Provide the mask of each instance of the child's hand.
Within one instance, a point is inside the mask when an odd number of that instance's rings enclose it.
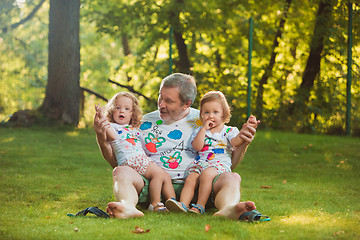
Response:
[[[214,126],[214,122],[210,119],[208,119],[204,122],[203,127],[207,130],[208,130]]]

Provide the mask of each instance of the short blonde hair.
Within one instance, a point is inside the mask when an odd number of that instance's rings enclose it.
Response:
[[[107,117],[109,121],[114,123],[115,121],[113,117],[113,109],[114,111],[116,101],[118,98],[123,96],[131,99],[133,103],[132,106],[132,116],[129,124],[136,128],[140,127],[142,116],[142,112],[138,99],[132,93],[126,92],[119,92],[112,97],[105,106],[105,114]]]
[[[200,112],[201,114],[203,104],[208,103],[206,102],[216,101],[220,102],[223,112],[223,119],[224,123],[228,123],[230,121],[231,115],[231,110],[226,98],[222,92],[218,91],[210,91],[205,94],[200,101]],[[201,121],[202,120],[203,122],[203,120],[200,114]]]

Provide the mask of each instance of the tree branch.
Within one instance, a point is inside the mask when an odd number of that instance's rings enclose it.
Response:
[[[36,13],[40,8],[45,1],[46,0],[41,0],[39,4],[36,6],[35,7],[33,10],[28,16],[16,23],[15,23],[8,27],[4,27],[2,30],[3,33],[5,33],[10,30],[14,29],[23,24],[27,21],[31,19]]]
[[[154,102],[154,100],[148,97],[147,97],[141,93],[137,91],[131,86],[124,85],[114,81],[110,79],[108,79],[109,82],[121,87],[128,89],[129,91],[145,98],[146,100]]]
[[[109,100],[99,94],[89,89],[88,88],[80,87],[82,90],[94,95],[99,98],[107,102]]]

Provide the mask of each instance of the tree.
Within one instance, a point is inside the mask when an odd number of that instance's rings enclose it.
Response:
[[[48,78],[48,83],[46,89],[46,95],[43,104],[40,108],[41,112],[52,121],[68,124],[76,126],[79,121],[80,91],[79,79],[80,69],[80,53],[79,30],[79,20],[80,0],[50,0],[49,27],[49,35]]]
[[[41,0],[35,7],[31,12],[29,15],[22,19],[18,22],[13,24],[10,26],[3,27],[2,32],[5,33],[18,27],[28,21],[32,18],[33,18],[36,13],[41,7],[45,1],[46,0]]]
[[[313,33],[310,45],[310,51],[306,65],[303,75],[301,84],[298,89],[295,98],[295,108],[294,112],[303,115],[306,109],[305,107],[309,100],[310,92],[313,88],[315,79],[319,74],[320,70],[320,64],[323,50],[326,38],[328,37],[334,4],[334,1],[322,0],[319,3],[314,30]]]
[[[282,35],[284,27],[289,10],[291,3],[292,0],[286,0],[286,2],[282,17],[279,24],[277,32],[276,32],[273,44],[272,51],[269,63],[266,68],[259,82],[258,89],[257,87],[256,108],[256,115],[259,119],[263,119],[262,113],[263,115],[263,103],[264,105],[263,99],[264,87],[268,82],[269,77],[271,77],[273,68],[274,67],[277,54],[277,50],[276,49],[279,45],[279,41]]]

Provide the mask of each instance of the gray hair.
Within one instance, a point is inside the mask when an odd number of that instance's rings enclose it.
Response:
[[[192,105],[193,104],[196,97],[197,92],[196,81],[194,77],[193,76],[181,73],[173,73],[163,79],[160,88],[161,91],[162,87],[178,87],[180,91],[179,96],[182,102],[186,103],[190,100]]]

